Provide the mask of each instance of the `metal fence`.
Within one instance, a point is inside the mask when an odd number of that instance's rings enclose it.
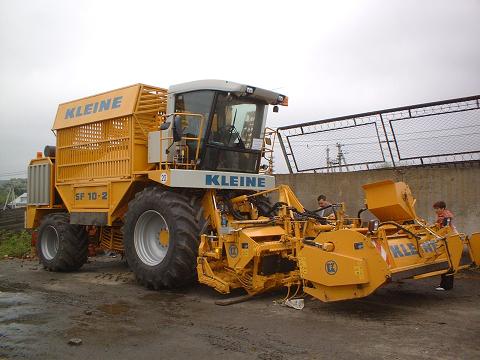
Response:
[[[297,172],[327,172],[364,170],[368,169],[472,161],[480,161],[480,95],[383,110],[281,127],[277,129],[280,144],[290,173]]]

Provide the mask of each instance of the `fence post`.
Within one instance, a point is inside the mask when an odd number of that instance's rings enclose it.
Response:
[[[389,151],[391,157],[392,165],[395,169],[396,166],[392,151],[389,138],[386,130],[382,113],[379,113],[382,125],[384,132],[385,137]]]
[[[279,140],[286,163],[290,174],[294,174],[293,173],[289,159],[287,155],[285,147],[281,134],[277,128],[277,132]]]

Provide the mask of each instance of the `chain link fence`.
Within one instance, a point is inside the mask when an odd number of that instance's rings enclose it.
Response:
[[[297,172],[327,172],[350,171],[418,165],[474,161],[480,160],[480,95],[469,97],[383,110],[277,128],[280,144],[290,173]]]

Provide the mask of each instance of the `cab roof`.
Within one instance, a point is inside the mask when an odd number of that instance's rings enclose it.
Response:
[[[208,90],[221,91],[233,93],[239,96],[250,96],[264,100],[267,104],[274,105],[287,105],[287,96],[268,90],[244,84],[223,80],[207,79],[205,80],[200,80],[178,84],[170,86],[168,90],[170,94],[174,94],[202,90]]]

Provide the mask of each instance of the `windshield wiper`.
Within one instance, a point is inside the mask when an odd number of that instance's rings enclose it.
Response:
[[[236,118],[237,112],[238,109],[235,109],[235,111],[233,121],[231,127],[230,136],[228,140],[228,144],[230,143],[232,135],[233,135],[234,130],[236,130],[235,125]]]

